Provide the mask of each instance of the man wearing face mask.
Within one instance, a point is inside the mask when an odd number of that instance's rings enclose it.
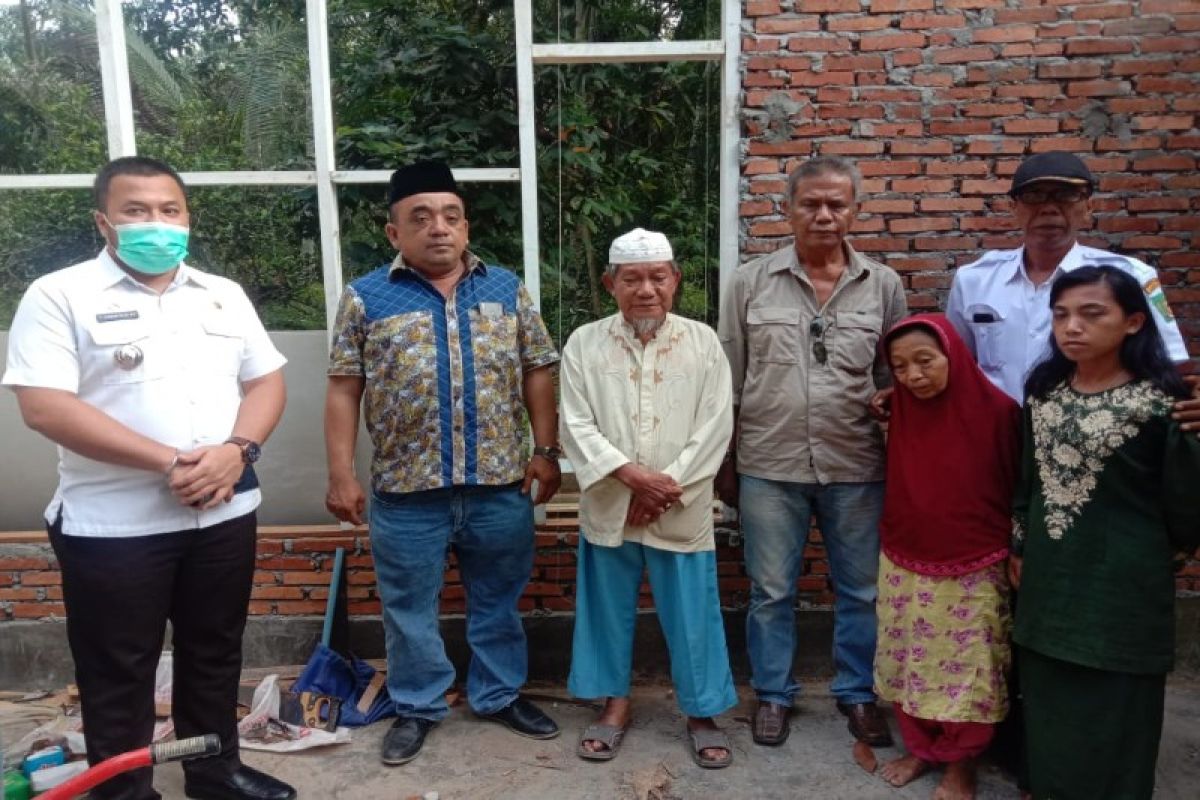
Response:
[[[4,383],[15,391],[24,423],[59,445],[59,485],[44,518],[62,573],[68,637],[75,664],[90,764],[149,744],[155,722],[153,690],[167,620],[172,623],[174,659],[172,714],[179,738],[215,733],[221,737],[221,755],[184,765],[187,797],[217,800],[289,800],[297,795],[292,787],[240,763],[235,717],[243,634],[255,560],[256,509],[261,499],[253,464],[285,408],[284,358],[274,347],[240,286],[187,265],[189,218],[185,186],[172,167],[150,158],[128,157],[109,162],[95,178],[96,226],[107,244],[97,257],[38,278],[23,296],[11,327]],[[149,768],[119,775],[91,792],[93,798],[132,800],[158,799]]]

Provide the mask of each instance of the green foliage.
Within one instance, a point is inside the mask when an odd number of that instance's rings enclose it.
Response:
[[[671,238],[685,277],[676,310],[711,322],[716,295],[719,72],[711,63],[540,67],[534,70],[543,313],[560,343],[576,326],[613,310],[600,281],[611,238],[638,225],[663,230]],[[512,0],[331,0],[328,14],[339,169],[387,169],[419,159],[442,158],[454,166],[516,166],[518,159],[516,72]],[[139,152],[163,158],[183,170],[304,169],[312,164],[304,0],[133,0],[124,4]],[[0,8],[0,172],[93,172],[104,162],[104,134],[91,7],[89,0],[26,0],[21,6]],[[199,189],[192,191],[193,258],[199,266],[234,277],[246,287],[271,328],[320,328],[325,326],[315,194],[309,189]],[[90,228],[86,192],[7,192],[0,195],[0,326],[29,279],[93,253],[100,244]],[[709,0],[534,0],[535,42],[717,38],[721,3]],[[473,249],[487,260],[521,270],[521,195],[516,184],[465,184]],[[370,186],[339,188],[343,256],[347,279],[373,268],[393,256],[383,233],[385,188]]]

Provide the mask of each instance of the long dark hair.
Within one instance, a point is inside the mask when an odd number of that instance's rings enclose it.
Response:
[[[1131,275],[1112,265],[1082,267],[1063,274],[1052,284],[1049,302],[1052,308],[1064,292],[1075,287],[1103,283],[1109,287],[1117,303],[1127,315],[1142,312],[1146,322],[1136,333],[1127,335],[1120,348],[1119,359],[1122,367],[1138,379],[1146,380],[1168,395],[1184,398],[1191,393],[1167,355],[1143,289]],[[1033,369],[1025,384],[1026,397],[1044,398],[1050,391],[1067,381],[1075,371],[1075,364],[1062,353],[1052,332],[1050,339],[1050,356]]]

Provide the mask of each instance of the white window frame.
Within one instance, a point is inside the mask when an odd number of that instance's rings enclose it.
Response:
[[[531,0],[514,0],[519,134],[519,167],[510,168],[470,168],[453,170],[456,179],[466,182],[519,182],[521,187],[524,280],[533,300],[540,306],[540,252],[538,232],[533,68],[538,65],[664,62],[673,61],[717,61],[721,63],[719,259],[721,292],[738,261],[738,196],[740,180],[739,124],[741,0],[722,0],[721,40],[601,43],[533,44]],[[206,171],[181,173],[188,186],[316,186],[327,334],[331,331],[343,285],[337,185],[387,183],[391,173],[386,170],[337,170],[327,22],[327,0],[305,0],[315,169],[299,171]],[[94,0],[108,152],[110,159],[136,154],[136,140],[121,0]],[[56,175],[0,175],[0,189],[86,189],[92,187],[93,174],[60,174]]]

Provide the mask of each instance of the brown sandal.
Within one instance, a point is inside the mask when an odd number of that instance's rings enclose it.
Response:
[[[585,760],[604,761],[612,760],[616,756],[629,725],[622,727],[600,723],[594,723],[589,725],[581,735],[577,749],[577,755]],[[595,741],[605,745],[607,749],[596,751],[590,750],[583,745],[588,741]]]

